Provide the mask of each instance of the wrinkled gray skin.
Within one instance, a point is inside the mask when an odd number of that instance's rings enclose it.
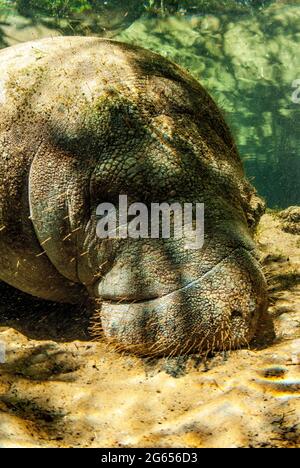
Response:
[[[95,317],[108,340],[122,348],[143,354],[179,354],[191,351],[234,348],[248,343],[255,331],[258,318],[266,307],[266,284],[257,261],[249,229],[255,225],[262,211],[262,204],[249,183],[245,180],[242,165],[233,140],[219,110],[203,88],[183,70],[165,59],[146,50],[115,42],[93,38],[68,37],[43,40],[11,47],[0,52],[0,279],[23,291],[45,299],[74,303],[81,302],[86,295],[94,299],[97,306]],[[205,202],[205,243],[201,250],[186,250],[182,239],[99,240],[96,236],[96,208],[100,202],[117,202],[119,194],[127,194],[130,202]]]

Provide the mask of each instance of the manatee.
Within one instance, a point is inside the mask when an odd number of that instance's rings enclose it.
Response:
[[[183,69],[159,55],[138,47],[105,39],[81,37],[55,37],[14,46],[0,51],[0,280],[22,291],[43,299],[74,304],[91,303],[94,308],[94,323],[104,337],[117,348],[142,355],[179,355],[184,353],[231,349],[247,345],[254,336],[259,318],[267,307],[266,283],[259,264],[253,233],[264,205],[245,175],[242,163],[232,136],[220,110],[202,86]],[[186,249],[185,238],[101,239],[96,235],[98,205],[105,202],[116,204],[120,194],[127,195],[129,202],[158,203],[204,203],[205,211],[204,243],[201,249]]]

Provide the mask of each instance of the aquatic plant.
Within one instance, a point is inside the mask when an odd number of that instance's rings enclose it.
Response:
[[[64,35],[77,34],[83,35],[96,34],[102,34],[108,30],[117,30],[119,27],[128,25],[133,21],[139,17],[144,9],[144,4],[139,0],[53,0],[0,0],[0,17],[11,12],[29,20],[32,25],[41,25],[53,29],[59,29]]]
[[[192,13],[196,14],[217,13],[228,11],[234,11],[238,13],[242,13],[249,12],[249,8],[260,9],[269,5],[273,0],[149,0],[145,2],[145,9],[150,13],[164,16],[168,14],[181,13],[179,14]]]

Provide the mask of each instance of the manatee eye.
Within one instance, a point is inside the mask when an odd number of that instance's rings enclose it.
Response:
[[[172,197],[176,196],[177,192],[176,194],[176,190],[172,190],[169,194],[170,197]]]

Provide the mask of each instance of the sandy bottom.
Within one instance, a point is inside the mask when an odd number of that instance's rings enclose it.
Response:
[[[262,318],[256,339],[249,349],[234,351],[226,355],[218,354],[205,360],[199,356],[150,360],[116,354],[103,343],[95,343],[87,340],[87,319],[81,309],[70,312],[61,307],[33,300],[4,286],[1,293],[0,322],[0,360],[5,361],[0,367],[0,447],[241,447],[300,447],[300,236],[283,232],[279,218],[269,213],[263,218],[258,230],[258,239],[266,272],[269,278],[271,301],[268,316]]]

